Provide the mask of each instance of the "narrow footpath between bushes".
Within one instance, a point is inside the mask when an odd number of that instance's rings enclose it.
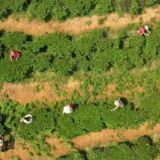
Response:
[[[130,141],[135,140],[142,136],[147,135],[151,136],[155,134],[160,133],[160,123],[157,123],[155,127],[151,128],[149,125],[149,123],[145,123],[145,124],[136,129],[119,129],[113,130],[105,129],[99,132],[93,133],[92,133],[85,135],[79,136],[75,138],[70,141],[73,145],[73,148],[77,148],[79,150],[87,150],[92,147],[103,147],[114,143],[126,141]],[[47,143],[53,147],[55,147],[55,150],[54,150],[50,153],[55,157],[63,156],[72,152],[72,149],[69,149],[67,144],[63,142],[63,140],[62,139],[50,138],[46,140]],[[12,155],[12,157],[16,156],[20,158],[22,160],[30,160],[30,158],[28,156],[28,150],[23,149],[23,146],[18,145],[16,141],[16,145],[14,149],[7,151],[7,155],[4,153],[0,153],[1,160],[8,160]],[[31,149],[30,152],[34,154],[34,153]],[[45,159],[45,157],[41,158],[44,159]]]
[[[39,36],[48,33],[57,32],[61,32],[71,34],[79,34],[96,29],[105,28],[105,27],[109,27],[113,29],[117,29],[123,27],[124,27],[128,24],[133,23],[137,23],[141,20],[145,23],[159,21],[160,19],[160,5],[159,5],[155,8],[147,8],[144,14],[137,16],[134,19],[130,14],[126,14],[122,17],[120,17],[115,13],[113,13],[109,15],[103,16],[96,16],[96,15],[89,17],[81,17],[70,19],[64,22],[54,21],[53,20],[46,23],[44,22],[39,22],[36,20],[29,21],[26,19],[22,18],[18,20],[13,19],[15,18],[10,17],[4,21],[0,23],[0,30],[9,31],[19,31],[28,34],[36,36]],[[100,22],[98,22],[102,20],[103,22],[101,25]]]
[[[108,142],[115,142],[126,141],[130,141],[135,140],[142,136],[147,135],[151,136],[153,134],[159,133],[160,131],[160,123],[158,123],[152,128],[148,125],[150,124],[146,122],[145,124],[140,126],[139,128],[135,129],[119,129],[113,130],[105,129],[99,132],[94,133],[90,133],[87,135],[77,137],[71,140],[71,141],[75,147],[81,149],[85,149],[99,145],[100,146],[108,146],[106,145],[110,143]]]

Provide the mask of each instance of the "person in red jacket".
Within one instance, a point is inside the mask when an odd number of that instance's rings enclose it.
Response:
[[[146,33],[150,33],[149,28],[146,24],[145,26],[141,27],[138,31],[138,33],[140,36],[145,35],[150,35]]]
[[[20,51],[14,50],[12,50],[10,54],[10,60],[13,61],[13,57],[16,57],[16,60],[18,60],[20,55]]]

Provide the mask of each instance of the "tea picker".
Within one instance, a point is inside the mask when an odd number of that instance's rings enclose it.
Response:
[[[124,107],[124,103],[123,102],[120,98],[114,102],[114,105],[117,106],[113,109],[109,111],[114,111],[118,109],[119,108],[120,108]]]
[[[0,147],[2,152],[4,152],[8,150],[10,148],[9,145],[8,141],[6,141],[4,140],[4,136],[0,136]]]
[[[65,114],[69,114],[73,112],[73,106],[69,104],[65,106],[64,105],[62,116]]]
[[[140,29],[139,27],[138,33],[140,36],[145,35],[149,35],[150,33],[149,28],[146,24],[144,27],[143,25]]]
[[[30,124],[31,123],[33,119],[31,114],[29,114],[20,119],[20,122],[27,123],[25,124]]]
[[[13,61],[14,56],[16,59],[17,60],[18,60],[20,55],[20,51],[14,50],[12,50],[10,54],[10,60]]]

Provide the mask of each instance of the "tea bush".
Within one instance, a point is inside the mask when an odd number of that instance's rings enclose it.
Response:
[[[146,8],[144,7],[152,6],[158,4],[160,4],[159,0],[145,0],[147,1],[141,0],[86,0],[81,0],[77,1],[71,0],[70,1],[66,0],[41,0],[37,1],[33,0],[29,1],[21,0],[17,0],[13,4],[13,0],[4,0],[6,1],[1,0],[0,3],[1,3],[0,10],[0,18],[3,19],[7,17],[12,13],[16,15],[16,14],[20,15],[21,13],[25,14],[30,18],[36,18],[42,21],[47,21],[52,19],[61,20],[65,20],[69,18],[80,16],[93,15],[95,14],[102,15],[114,12],[116,12],[120,15],[124,15],[123,14],[128,12],[134,15],[142,13],[142,11]]]
[[[128,70],[136,67],[140,67],[147,63],[148,60],[154,59],[159,57],[159,38],[160,26],[158,23],[150,36],[145,38],[137,36],[127,35],[128,32],[136,29],[136,25],[131,27],[129,26],[123,30],[119,32],[119,35],[117,39],[108,38],[108,29],[99,30],[95,30],[80,37],[73,37],[69,35],[60,33],[48,34],[37,38],[28,36],[21,33],[15,32],[10,32],[2,33],[1,38],[1,50],[0,61],[1,65],[0,72],[1,76],[0,78],[0,82],[11,82],[20,81],[26,78],[30,77],[37,71],[43,72],[48,69],[52,70],[55,73],[60,76],[69,76],[73,74],[78,71],[83,71],[87,72],[90,71],[96,75],[100,73],[104,73],[111,68],[118,68],[124,70]],[[19,60],[15,62],[15,58],[12,64],[9,59],[9,50],[16,49],[21,50],[21,54]],[[15,38],[18,37],[18,40]]]
[[[107,160],[127,160],[129,159],[134,160],[138,158],[140,160],[146,160],[144,159],[152,160],[156,158],[158,154],[158,150],[152,142],[151,138],[146,136],[142,137],[141,137],[136,141],[119,143],[113,146],[105,148],[98,148],[92,149],[88,151],[78,152],[80,153],[75,152],[63,157],[57,158],[57,160],[70,160],[74,158],[82,160],[86,159],[91,160],[98,160],[96,159],[106,160],[106,156],[107,158]]]
[[[29,124],[19,124],[18,131],[19,135],[23,138],[26,139],[30,139],[30,140],[35,138],[39,135],[41,134],[41,136],[46,133],[47,134],[52,133],[50,132],[54,131],[55,127],[55,120],[53,114],[55,114],[50,111],[47,111],[47,109],[37,108],[36,109],[32,109],[32,111],[30,111],[31,115],[33,115],[33,121],[32,123],[28,125]]]

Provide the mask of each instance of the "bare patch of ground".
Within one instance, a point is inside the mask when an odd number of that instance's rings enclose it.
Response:
[[[67,146],[63,141],[62,139],[49,138],[49,139],[46,140],[46,141],[50,146],[55,147],[55,150],[50,153],[55,157],[57,157],[65,155],[70,153],[71,152],[69,148]]]
[[[99,145],[106,145],[106,147],[108,143],[113,142],[127,141],[128,140],[130,141],[135,140],[142,136],[147,135],[151,135],[155,133],[159,133],[160,131],[160,123],[157,124],[154,128],[150,128],[149,125],[149,123],[145,123],[145,124],[136,129],[123,129],[111,130],[105,129],[100,132],[95,133],[91,133],[87,135],[77,137],[71,140],[71,141],[74,145],[76,147],[80,149],[85,149],[93,147]]]
[[[153,136],[153,139],[159,139],[160,127],[160,123],[158,123],[155,127],[151,128],[149,123],[146,122],[145,124],[136,129],[119,129],[113,130],[105,129],[99,132],[87,134],[87,135],[78,136],[70,141],[73,145],[73,147],[74,147],[81,150],[87,150],[93,147],[100,146],[98,147],[105,146],[103,147],[110,145],[110,143],[114,143],[126,141],[132,141],[137,139],[142,136],[147,135]],[[16,142],[15,144],[15,148],[4,153],[0,153],[1,160],[9,160],[13,158],[14,157],[18,157],[22,160],[25,160],[36,159],[36,156],[27,145],[20,145],[20,143]],[[53,155],[53,157],[57,157],[62,156],[68,154],[73,151],[69,147],[62,139],[58,139],[54,138],[51,137],[46,140],[47,144],[48,144],[56,149],[51,152],[51,155]],[[42,160],[48,159],[42,156],[40,159]],[[30,158],[29,153],[33,154]],[[38,160],[40,158],[38,156],[37,158]]]
[[[59,101],[67,99],[69,99],[71,94],[74,90],[78,90],[82,82],[76,81],[71,78],[70,78],[66,84],[59,86],[59,88],[57,89],[53,88],[49,82],[45,82],[41,83],[36,82],[27,84],[16,84],[8,83],[4,84],[2,89],[0,92],[0,100],[2,100],[6,98],[19,102],[20,104],[33,102],[38,101],[40,101],[48,104],[54,101]],[[124,90],[123,93],[118,92],[116,89],[116,85],[114,84],[110,84],[106,86],[106,90],[105,91],[102,95],[99,95],[95,98],[99,99],[103,99],[105,97],[109,98],[114,97],[123,97],[128,98],[130,93],[133,92],[144,92],[143,88],[142,87],[138,87],[131,90]],[[89,86],[88,90],[90,95],[92,95],[93,86]],[[58,92],[65,92],[65,95],[61,94],[57,93]],[[79,94],[83,95],[83,92]]]
[[[55,94],[54,90],[50,85],[48,82],[41,84],[40,84],[36,82],[35,83],[25,84],[16,84],[8,83],[4,84],[3,88],[1,92],[1,96],[3,95],[7,95],[9,99],[11,99],[19,102],[20,103],[27,103],[37,101],[37,100],[40,101],[47,103],[45,102],[50,102],[54,100],[59,101],[57,100],[63,99],[63,97],[59,97]],[[35,88],[39,86],[41,86],[43,89],[39,91],[38,92]]]
[[[28,153],[33,154],[33,152],[28,145],[20,142],[21,141],[16,141],[14,147],[14,149],[11,149],[6,152],[0,152],[0,159],[3,160],[13,160],[15,158],[16,160],[16,157],[23,160],[28,160],[30,159],[29,155],[30,154]]]
[[[51,86],[51,83],[47,82],[40,83],[36,82],[27,84],[16,84],[8,83],[4,84],[2,89],[0,92],[0,100],[5,99],[6,97],[15,101],[21,103],[19,104],[32,102],[39,101],[46,103],[50,103],[53,101],[58,101],[63,100],[68,98],[70,97],[68,97],[71,92],[79,88],[81,82],[73,80],[73,78],[70,78],[66,84],[59,87],[61,89],[57,89],[60,91],[64,90],[67,94],[66,96],[58,95],[56,93],[56,89]]]
[[[105,27],[109,27],[116,30],[117,29],[124,27],[128,24],[140,22],[140,19],[144,23],[159,21],[160,17],[160,5],[155,8],[147,8],[145,12],[145,13],[135,17],[135,18],[130,15],[131,14],[126,14],[125,13],[123,17],[120,17],[115,13],[105,16],[94,16],[96,15],[89,17],[82,17],[70,19],[64,22],[54,21],[53,20],[47,23],[43,22],[40,22],[36,20],[29,21],[26,19],[22,18],[18,20],[16,20],[11,17],[10,17],[6,20],[2,22],[0,22],[0,30],[11,31],[18,31],[23,32],[23,33],[32,35],[37,36],[43,35],[47,33],[58,32],[60,32],[72,34],[79,34],[96,29],[105,28]],[[103,24],[99,23],[100,19],[104,19]],[[87,22],[90,22],[88,26]]]

